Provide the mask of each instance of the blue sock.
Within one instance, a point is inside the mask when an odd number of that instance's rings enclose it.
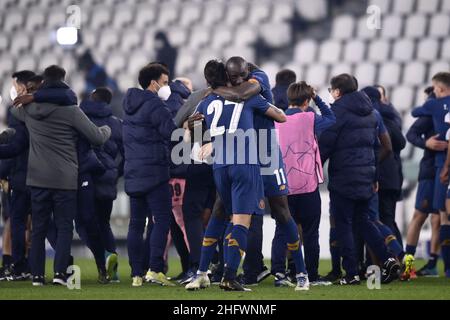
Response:
[[[330,251],[332,263],[332,272],[335,274],[341,274],[341,257],[337,239],[336,230],[335,228],[331,227],[330,230]]]
[[[306,270],[303,256],[300,245],[300,241],[297,226],[295,222],[291,216],[289,221],[285,224],[281,226],[283,228],[284,232],[287,242],[287,247],[291,254],[295,264],[297,274],[302,273],[307,273]]]
[[[399,258],[400,262],[402,260],[404,256],[404,252],[402,247],[395,236],[391,229],[385,225],[381,223],[377,222],[376,224],[385,241],[386,244],[389,249],[395,256]]]
[[[231,221],[227,226],[224,234],[223,241],[223,259],[226,263],[227,260],[228,254],[228,246],[229,240],[231,237],[231,233],[233,228],[233,224]]]
[[[439,260],[439,255],[437,254],[431,254],[429,259],[427,263],[428,268],[435,268],[437,264],[438,258]]]
[[[228,250],[224,276],[225,280],[234,280],[242,257],[245,253],[247,246],[248,228],[241,225],[233,225],[231,236],[228,242]]]
[[[416,247],[418,246],[408,245],[407,243],[406,247],[405,252],[406,250],[406,254],[409,254],[414,256],[416,252]]]
[[[444,267],[445,271],[450,270],[450,225],[441,225],[440,230],[441,253],[444,263]]]
[[[201,255],[199,267],[199,271],[203,272],[207,272],[216,248],[218,240],[223,234],[226,226],[226,222],[224,220],[218,219],[212,216],[206,229],[204,237],[201,251]]]

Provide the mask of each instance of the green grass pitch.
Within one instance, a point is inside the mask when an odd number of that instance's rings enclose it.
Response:
[[[311,287],[310,292],[295,292],[293,288],[274,288],[273,283],[273,277],[269,278],[257,287],[252,287],[253,292],[237,293],[223,292],[216,286],[205,290],[194,292],[188,292],[182,286],[172,287],[163,287],[147,284],[138,288],[131,287],[130,270],[126,259],[121,259],[119,266],[121,283],[115,284],[101,285],[96,282],[97,273],[94,261],[89,259],[76,259],[75,263],[81,267],[81,290],[69,290],[64,287],[56,287],[49,285],[42,287],[32,287],[30,282],[0,282],[0,299],[60,299],[67,300],[88,299],[103,300],[126,299],[137,300],[142,299],[161,300],[272,300],[343,299],[373,300],[384,299],[402,299],[406,300],[417,299],[450,300],[450,280],[442,275],[438,278],[421,278],[406,282],[397,281],[388,285],[382,285],[380,290],[368,290],[364,282],[361,286],[342,287],[338,286],[320,287]],[[170,265],[169,276],[174,276],[179,273],[180,267],[178,261],[174,260]],[[330,262],[325,260],[320,263],[320,274],[325,274],[330,269]],[[47,280],[51,280],[52,261],[47,262]],[[423,266],[423,261],[417,261],[417,267]],[[438,269],[443,270],[441,263]]]

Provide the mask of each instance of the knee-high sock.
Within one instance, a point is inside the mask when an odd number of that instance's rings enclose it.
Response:
[[[228,256],[228,248],[229,240],[231,237],[231,235],[233,227],[233,223],[229,222],[227,226],[223,237],[223,259],[224,263],[226,263]]]
[[[444,263],[444,267],[445,271],[450,270],[450,225],[441,225],[440,230],[441,253]]]
[[[415,255],[417,246],[409,245],[407,243],[405,250],[407,255],[408,254],[415,256],[413,255]]]
[[[222,237],[227,223],[223,220],[218,219],[212,216],[205,232],[202,246],[200,262],[199,269],[200,272],[207,272],[214,253],[217,245],[218,239]]]
[[[242,257],[245,253],[247,246],[247,242],[248,230],[245,226],[239,225],[234,225],[232,229],[231,236],[228,242],[228,250],[224,276],[225,280],[231,280],[235,279],[238,268]]]
[[[377,223],[376,224],[377,226],[384,239],[386,244],[391,252],[397,257],[398,257],[400,261],[402,260],[405,254],[402,247],[398,241],[395,235],[390,228],[383,224]]]
[[[335,228],[331,227],[330,230],[330,241],[329,239],[330,245],[330,251],[332,263],[332,272],[336,274],[341,274],[341,258],[340,251],[337,239],[336,230]]]
[[[299,236],[297,226],[293,218],[291,217],[286,224],[280,226],[284,229],[285,238],[286,236],[287,246],[288,250],[290,251],[295,264],[297,274],[302,273],[306,273],[305,263],[301,249]]]

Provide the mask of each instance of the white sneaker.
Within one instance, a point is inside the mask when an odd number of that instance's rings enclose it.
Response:
[[[143,278],[138,276],[136,276],[132,278],[132,286],[135,287],[141,287],[143,284]]]
[[[296,276],[297,281],[297,285],[295,289],[295,291],[308,291],[310,287],[309,278],[308,280],[308,275],[303,273],[301,273]]]
[[[192,291],[195,290],[204,289],[210,287],[210,280],[206,273],[199,273],[201,274],[197,274],[193,280],[185,286],[186,290]]]

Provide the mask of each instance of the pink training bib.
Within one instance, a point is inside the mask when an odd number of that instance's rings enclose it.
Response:
[[[323,171],[318,144],[314,131],[314,126],[315,114],[312,112],[302,112],[292,115],[288,115],[286,123],[275,123],[278,130],[278,135],[279,143],[286,169],[286,175],[288,182],[290,195],[310,193],[315,191],[319,184],[323,183]]]

